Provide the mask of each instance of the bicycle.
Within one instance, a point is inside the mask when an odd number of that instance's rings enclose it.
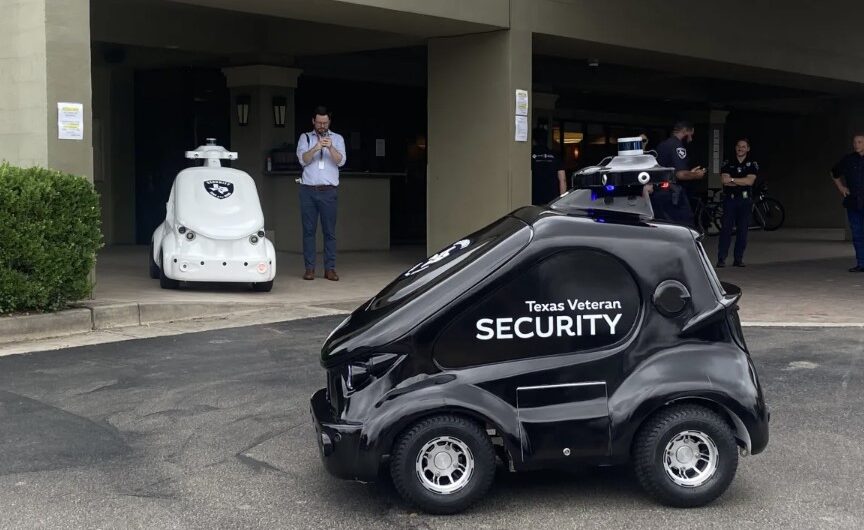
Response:
[[[785,208],[779,200],[768,196],[766,192],[767,186],[764,185],[754,189],[753,203],[749,230],[760,229],[767,231],[774,231],[780,228],[785,221]],[[707,200],[698,199],[694,211],[697,228],[703,235],[712,236],[719,235],[722,227],[723,207],[723,196],[722,189],[712,187],[708,192]]]
[[[774,231],[780,228],[783,224],[785,220],[785,207],[776,199],[766,195],[767,185],[763,185],[758,188],[754,188],[754,195],[752,217],[750,229],[756,228],[760,228],[766,231]]]
[[[705,198],[696,198],[694,208],[694,217],[697,229],[702,235],[715,236],[720,233],[723,210],[721,189],[717,188],[709,188]]]

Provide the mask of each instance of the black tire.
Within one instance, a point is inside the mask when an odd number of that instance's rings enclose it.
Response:
[[[152,279],[158,279],[160,276],[160,269],[154,260],[153,256],[154,254],[154,246],[152,240],[149,247],[148,255],[149,271],[149,277]]]
[[[781,203],[774,198],[766,197],[756,203],[754,207],[759,212],[754,214],[757,223],[766,231],[774,231],[780,228],[783,224],[785,220],[785,209]]]
[[[664,504],[676,507],[693,507],[705,505],[723,494],[735,476],[738,462],[738,448],[730,426],[716,413],[706,408],[694,405],[680,405],[663,409],[648,419],[638,432],[633,445],[634,470],[640,483],[647,493]],[[689,432],[699,434],[690,436],[690,440],[699,440],[698,435],[703,436],[702,442],[709,441],[714,444],[714,471],[707,474],[711,467],[708,461],[697,461],[692,476],[687,476],[687,471],[673,479],[674,470],[668,471],[665,466],[667,447],[673,449],[677,443],[682,443],[678,450],[690,451],[689,447],[683,448],[688,442],[688,436],[684,437],[682,442],[673,442]],[[709,443],[697,443],[700,452],[710,453]],[[677,459],[669,458],[670,469],[682,464]],[[690,484],[679,484],[674,480],[695,481]],[[699,477],[698,473],[707,473],[705,477]]]
[[[166,276],[162,267],[159,267],[159,275],[160,287],[163,289],[177,289],[179,286],[179,281],[177,280],[171,279]],[[160,264],[164,263],[162,253],[160,249],[159,260]]]
[[[252,286],[253,290],[257,292],[270,292],[272,288],[273,284],[273,279],[272,281],[253,283]]]
[[[465,510],[485,495],[492,483],[495,473],[495,451],[486,433],[478,424],[459,416],[443,415],[425,419],[412,426],[396,440],[390,464],[390,472],[395,488],[406,501],[431,514],[451,514]],[[462,452],[457,454],[467,455],[466,460],[461,457],[456,460],[464,463],[467,469],[468,458],[473,458],[473,469],[441,487],[459,486],[459,482],[465,481],[459,488],[451,492],[439,492],[429,489],[417,468],[419,462],[423,462],[421,455],[430,455],[425,449],[433,440],[444,440],[441,447],[454,447],[446,443],[452,439],[468,448],[468,453]]]

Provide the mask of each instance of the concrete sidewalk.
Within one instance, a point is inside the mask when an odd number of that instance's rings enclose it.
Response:
[[[266,305],[324,304],[367,299],[378,291],[400,273],[425,257],[425,248],[417,246],[382,252],[344,252],[339,254],[337,266],[341,281],[332,282],[323,278],[323,267],[318,271],[315,281],[302,280],[303,260],[301,254],[280,252],[277,256],[277,272],[272,292],[266,293],[253,292],[247,285],[217,284],[191,284],[176,290],[161,289],[157,280],[150,280],[147,274],[147,248],[142,246],[109,247],[101,252],[97,264],[97,282],[93,299],[105,302],[220,303]]]
[[[346,252],[339,255],[340,282],[333,282],[323,279],[321,270],[315,281],[302,280],[303,264],[300,254],[280,253],[277,257],[277,277],[272,291],[268,293],[255,292],[245,285],[219,284],[191,284],[176,290],[160,289],[158,280],[151,280],[147,273],[147,246],[121,246],[103,249],[98,256],[96,275],[97,281],[92,300],[77,301],[72,309],[51,314],[20,315],[12,317],[0,317],[0,345],[60,337],[88,332],[123,329],[126,335],[133,326],[145,326],[207,318],[213,325],[226,326],[226,316],[244,325],[347,312],[369,298],[400,273],[426,256],[423,247],[413,247],[386,252]],[[52,341],[50,347],[67,343]]]
[[[751,231],[744,261],[747,268],[731,268],[731,255],[727,260],[727,267],[717,271],[721,280],[736,284],[743,289],[740,316],[746,324],[798,325],[815,324],[864,325],[864,274],[847,272],[855,264],[854,251],[850,242],[843,240],[843,232],[835,230],[798,230],[790,229],[773,232]],[[706,238],[705,247],[711,262],[716,262],[718,237]]]
[[[315,281],[302,280],[302,258],[299,254],[279,253],[277,264],[277,278],[271,293],[254,292],[243,286],[208,284],[165,290],[147,276],[147,248],[142,246],[108,247],[100,253],[97,265],[97,281],[93,300],[80,302],[79,308],[57,314],[0,319],[0,343],[19,342],[97,330],[125,330],[122,337],[147,336],[158,331],[130,332],[130,328],[197,319],[215,319],[211,326],[224,327],[348,312],[376,293],[400,273],[424,257],[426,251],[421,247],[402,248],[386,252],[346,252],[339,255],[340,282],[330,282],[319,276]],[[740,306],[742,320],[749,325],[864,325],[864,275],[846,272],[854,262],[852,245],[842,240],[842,231],[818,230],[783,230],[776,232],[751,232],[745,269],[728,267],[718,271],[720,279],[739,285],[745,293]],[[717,238],[708,238],[705,243],[709,258],[716,260]],[[181,325],[182,332],[198,329]]]

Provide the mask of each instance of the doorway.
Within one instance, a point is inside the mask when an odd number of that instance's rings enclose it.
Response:
[[[167,202],[175,175],[192,164],[184,156],[185,152],[205,143],[205,138],[216,138],[219,145],[230,146],[230,97],[224,76],[219,69],[189,68],[171,68],[135,72],[135,156],[136,218],[135,235],[137,244],[148,244],[154,230],[165,218]]]

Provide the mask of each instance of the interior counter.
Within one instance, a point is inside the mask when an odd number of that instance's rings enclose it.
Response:
[[[338,251],[361,250],[390,250],[390,181],[392,177],[404,176],[404,173],[366,172],[342,171],[340,175],[336,234]],[[274,230],[274,242],[278,251],[302,252],[302,229],[299,202],[299,184],[295,181],[301,174],[296,171],[264,173],[267,191],[265,216],[268,230]],[[322,231],[319,222],[317,251],[323,252]]]

